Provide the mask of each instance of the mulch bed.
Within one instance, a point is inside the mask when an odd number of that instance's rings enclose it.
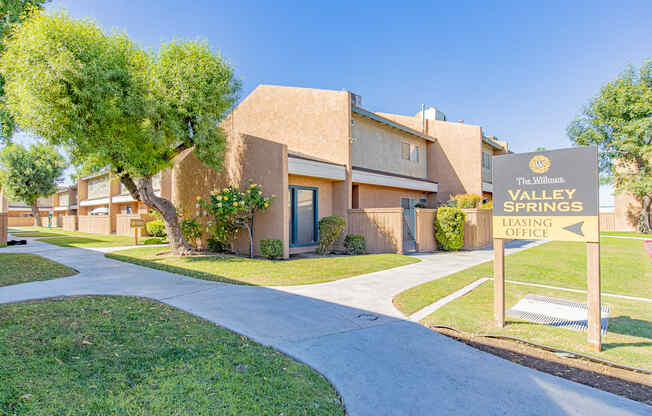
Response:
[[[519,364],[544,372],[635,400],[652,406],[652,375],[613,367],[577,357],[567,357],[529,345],[509,340],[481,337],[476,337],[446,329],[434,328],[432,329],[449,337],[473,347]]]

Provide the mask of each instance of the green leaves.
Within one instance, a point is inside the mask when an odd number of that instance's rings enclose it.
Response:
[[[57,190],[57,181],[63,173],[65,161],[55,148],[41,144],[34,144],[29,149],[17,144],[11,144],[0,151],[0,181],[7,193],[9,199],[23,201],[31,206],[39,197],[51,195]]]
[[[604,85],[599,94],[585,108],[580,116],[569,125],[568,134],[573,142],[580,145],[597,144],[600,150],[600,166],[603,176],[612,176],[617,191],[621,192],[625,191],[630,192],[639,198],[652,193],[652,62],[646,62],[637,72],[631,66],[615,80]]]
[[[235,103],[240,86],[230,65],[204,43],[177,41],[162,45],[158,52],[146,52],[121,33],[105,33],[96,23],[86,20],[75,20],[62,13],[34,13],[20,26],[14,29],[0,63],[0,72],[6,79],[6,108],[22,127],[43,137],[51,144],[63,145],[70,151],[73,164],[97,169],[109,165],[116,174],[137,177],[151,176],[168,166],[179,145],[194,146],[199,159],[216,169],[221,168],[226,139],[218,125]]]

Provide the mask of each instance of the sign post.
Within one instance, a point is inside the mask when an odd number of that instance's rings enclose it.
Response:
[[[601,351],[600,280],[600,257],[597,147],[577,147],[567,149],[529,153],[498,155],[493,158],[493,226],[494,248],[494,315],[498,326],[504,326],[504,239],[572,241],[587,243],[587,273],[588,343],[597,351]]]
[[[135,245],[138,245],[138,235],[139,229],[141,229],[145,227],[145,223],[143,219],[130,219],[130,228],[134,228],[134,237]]]

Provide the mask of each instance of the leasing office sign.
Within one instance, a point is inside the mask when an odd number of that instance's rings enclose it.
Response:
[[[578,147],[567,149],[530,153],[501,155],[493,157],[493,238],[599,242],[598,178],[597,147]]]

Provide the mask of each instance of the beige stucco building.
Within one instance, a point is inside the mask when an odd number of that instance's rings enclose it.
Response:
[[[163,172],[154,181],[156,191],[173,201],[182,216],[199,216],[200,221],[209,221],[196,206],[196,196],[207,198],[212,191],[230,185],[243,187],[250,181],[261,185],[265,196],[275,196],[270,209],[256,217],[254,237],[257,253],[261,238],[275,238],[283,241],[283,256],[315,250],[318,235],[317,222],[325,216],[336,215],[348,219],[352,211],[375,209],[397,210],[418,207],[434,208],[448,201],[453,194],[476,193],[491,199],[491,155],[508,152],[506,143],[485,136],[479,126],[443,121],[432,107],[413,116],[375,113],[362,107],[361,98],[352,92],[266,85],[260,85],[233,110],[221,124],[227,138],[224,166],[219,172],[203,165],[190,149],[176,157],[171,168]],[[78,184],[78,227],[80,231],[128,234],[128,218],[147,216],[147,207],[133,199],[107,171],[82,178]],[[246,251],[248,244],[243,234],[235,249]]]
[[[224,169],[219,174],[204,166],[188,151],[176,159],[171,175],[171,195],[176,206],[185,212],[194,212],[196,196],[207,197],[212,190],[231,184],[242,187],[249,181],[261,184],[266,195],[276,196],[271,208],[256,219],[255,239],[276,238],[283,241],[285,258],[290,254],[315,250],[318,219],[334,214],[346,218],[350,211],[355,209],[434,207],[446,202],[456,193],[477,193],[491,199],[491,155],[508,152],[506,143],[485,136],[479,126],[436,120],[436,109],[429,109],[414,116],[375,113],[362,107],[360,97],[350,92],[266,85],[260,85],[234,109],[221,125],[227,136],[227,150]],[[246,248],[245,240],[238,244]]]

